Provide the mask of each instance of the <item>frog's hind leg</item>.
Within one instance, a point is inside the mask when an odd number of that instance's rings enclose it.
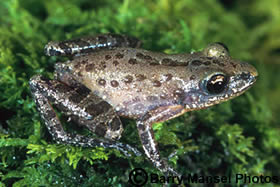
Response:
[[[129,155],[127,151],[132,151],[137,155],[141,155],[137,150],[126,144],[119,143],[111,140],[105,139],[98,139],[87,137],[80,135],[72,135],[64,131],[63,127],[54,110],[50,103],[54,103],[61,109],[70,113],[70,115],[81,116],[81,120],[84,119],[88,119],[90,122],[93,118],[93,113],[89,112],[86,112],[86,108],[82,108],[78,105],[71,101],[70,97],[63,93],[68,93],[72,92],[77,93],[70,87],[58,81],[54,80],[49,80],[44,78],[40,76],[33,76],[30,81],[30,88],[39,112],[47,127],[52,136],[60,143],[70,144],[75,145],[87,147],[97,147],[99,146],[107,148],[115,148],[122,152],[126,155]],[[77,98],[72,97],[73,101],[82,97],[77,95],[76,94]],[[98,108],[102,111],[104,109]]]
[[[99,35],[92,37],[85,37],[77,39],[55,42],[49,42],[45,47],[45,54],[49,56],[76,56],[86,54],[93,52],[95,52],[102,49],[111,49],[119,47],[126,47],[137,48],[141,46],[141,42],[136,38],[118,34],[101,34],[103,35]]]
[[[61,104],[57,105],[58,109],[68,112],[68,115],[71,115],[71,119],[79,124],[86,126],[90,130],[96,134],[102,137],[113,140],[119,139],[123,130],[122,124],[118,116],[115,112],[111,105],[106,102],[101,98],[94,94],[86,87],[77,81],[72,75],[69,71],[67,66],[63,63],[56,63],[55,66],[55,80],[51,81],[56,83],[61,82],[67,85],[73,89],[70,92],[69,90],[67,95],[64,93],[70,102],[78,106],[83,110],[83,108],[88,115],[89,116],[77,115],[75,111],[69,107],[65,110]]]

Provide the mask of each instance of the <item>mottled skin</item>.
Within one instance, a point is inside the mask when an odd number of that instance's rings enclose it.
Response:
[[[241,94],[255,82],[257,75],[256,69],[247,63],[232,59],[229,55],[228,50],[222,43],[211,44],[202,51],[190,54],[166,54],[139,49],[140,43],[137,39],[120,35],[107,34],[89,38],[59,42],[50,42],[45,49],[47,55],[62,55],[75,56],[73,60],[63,63],[56,63],[55,80],[49,80],[38,75],[31,78],[30,83],[31,90],[39,111],[53,137],[60,142],[84,146],[99,146],[116,148],[125,153],[132,151],[136,154],[140,154],[137,150],[127,145],[113,141],[120,138],[123,130],[119,116],[136,119],[138,132],[146,155],[159,170],[166,174],[170,173],[177,174],[166,162],[160,159],[158,148],[153,136],[152,124],[156,122],[165,121],[180,115],[188,111],[197,110],[225,101]],[[51,103],[64,112],[79,124],[85,126],[103,138],[95,139],[78,135],[69,135],[64,130],[52,107]]]

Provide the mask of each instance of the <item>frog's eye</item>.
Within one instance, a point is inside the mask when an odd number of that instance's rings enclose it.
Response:
[[[210,77],[210,78],[206,83],[206,87],[207,91],[211,94],[218,94],[222,92],[226,89],[228,82],[228,77],[224,76],[226,75],[221,74],[217,74]]]
[[[224,44],[220,42],[215,42],[217,43],[213,43],[207,46],[203,51],[204,54],[209,57],[214,57],[221,58],[229,56],[229,52],[228,47]]]

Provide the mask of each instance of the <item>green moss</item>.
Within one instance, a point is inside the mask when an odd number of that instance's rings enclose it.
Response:
[[[159,172],[143,157],[126,157],[116,150],[106,150],[99,148],[84,148],[55,144],[41,121],[31,97],[28,85],[29,78],[36,74],[43,74],[52,78],[53,66],[58,59],[44,57],[43,48],[49,40],[61,40],[102,33],[123,33],[143,39],[144,48],[156,51],[163,51],[169,53],[188,52],[205,47],[209,42],[220,41],[228,45],[233,57],[252,62],[258,69],[260,77],[256,85],[242,96],[231,101],[208,109],[189,113],[164,123],[159,123],[154,126],[156,139],[159,143],[162,156],[167,157],[171,154],[170,163],[182,173],[196,173],[204,175],[225,175],[237,173],[245,173],[249,175],[280,175],[280,160],[279,113],[280,75],[279,71],[280,27],[280,6],[278,0],[234,1],[227,5],[215,0],[196,1],[184,0],[173,1],[169,0],[139,1],[126,0],[120,1],[99,0],[95,1],[85,0],[80,1],[76,0],[49,1],[37,0],[6,0],[0,2],[0,159],[0,185],[9,186],[49,186],[53,184],[69,186],[122,186],[127,184],[129,172],[135,167],[142,167],[148,172]],[[124,120],[126,129],[121,141],[132,145],[142,150],[135,126],[135,121]]]

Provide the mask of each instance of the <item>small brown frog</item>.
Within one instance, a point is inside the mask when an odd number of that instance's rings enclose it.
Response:
[[[49,80],[38,74],[30,79],[30,88],[39,112],[49,131],[58,142],[88,147],[101,146],[107,148],[115,148],[127,154],[131,151],[138,155],[141,153],[129,145],[116,142],[121,136],[123,129],[119,116],[135,119],[140,138],[146,155],[159,170],[166,174],[170,173],[177,174],[167,163],[160,158],[158,148],[154,138],[152,127],[154,123],[168,120],[193,110],[199,110],[235,97],[241,94],[254,84],[258,73],[252,65],[232,59],[226,46],[220,43],[213,43],[200,52],[188,54],[167,54],[140,49],[140,41],[135,38],[114,34],[107,34],[89,38],[84,38],[59,42],[51,42],[45,46],[45,55],[54,56],[73,56],[72,60],[65,63],[56,63],[55,68],[55,80]],[[93,138],[80,135],[71,135],[63,130],[62,125],[55,112],[53,106],[62,111],[77,123],[87,128],[102,138]]]

